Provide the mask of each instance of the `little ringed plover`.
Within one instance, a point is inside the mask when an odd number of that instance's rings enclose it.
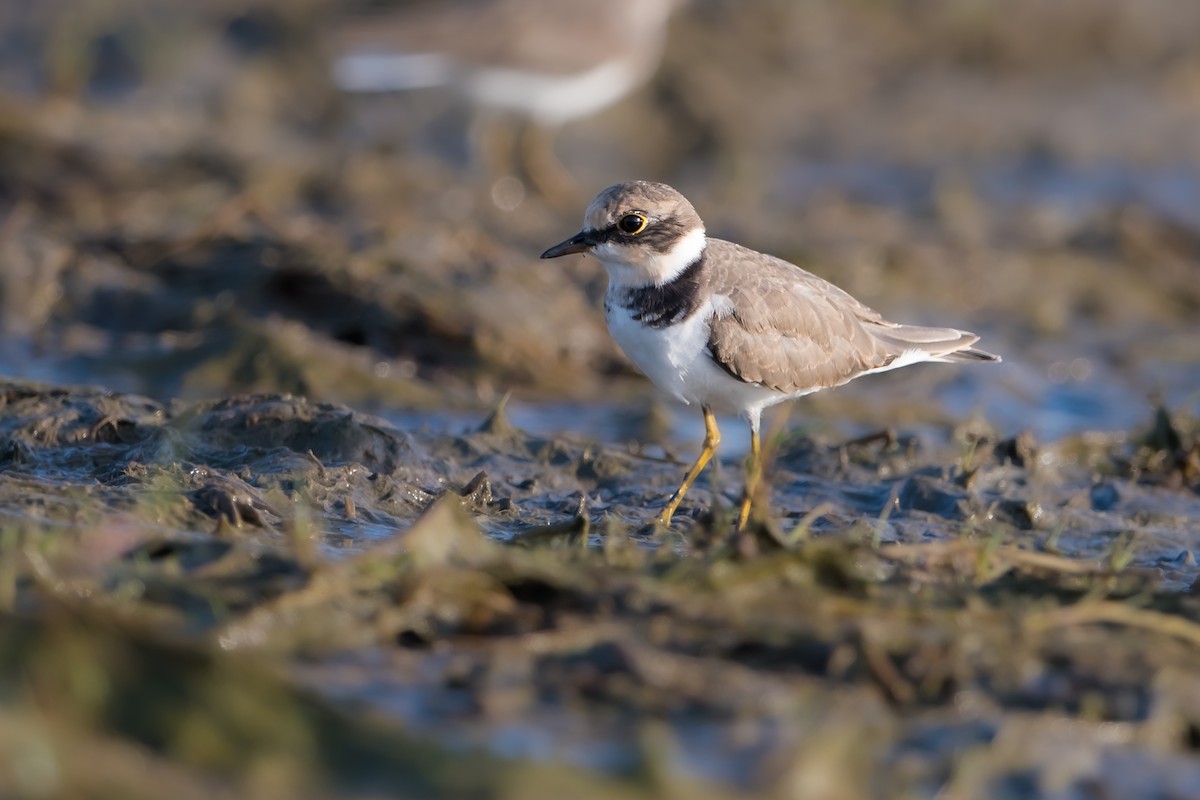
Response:
[[[739,515],[739,528],[746,524],[760,467],[760,419],[764,408],[872,374],[923,362],[997,362],[1000,357],[972,347],[979,337],[967,331],[892,323],[838,287],[786,261],[727,241],[708,237],[702,220],[685,196],[666,184],[638,181],[614,185],[601,192],[586,209],[582,231],[541,254],[542,259],[587,252],[604,264],[610,282],[603,302],[608,329],[625,353],[658,387],[687,404],[698,403],[704,415],[706,434],[700,454],[656,520],[667,526],[690,486],[713,456],[720,438],[713,408],[736,413],[748,421],[751,433],[750,475]]]

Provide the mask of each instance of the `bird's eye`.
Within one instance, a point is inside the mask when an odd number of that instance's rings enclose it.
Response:
[[[624,215],[618,222],[617,226],[622,232],[632,235],[636,235],[642,232],[646,227],[648,223],[648,218],[644,215],[636,212]]]

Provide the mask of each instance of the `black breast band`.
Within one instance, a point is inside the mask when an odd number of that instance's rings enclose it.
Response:
[[[662,285],[652,285],[625,290],[621,294],[619,300],[621,306],[630,312],[632,319],[654,328],[666,327],[680,322],[691,316],[702,304],[700,277],[705,255],[703,250],[700,255],[670,281]]]

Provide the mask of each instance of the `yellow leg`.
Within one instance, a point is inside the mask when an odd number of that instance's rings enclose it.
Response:
[[[700,454],[695,462],[688,472],[680,486],[672,496],[665,507],[656,517],[658,523],[665,526],[670,524],[671,519],[684,497],[686,493],[713,456],[720,441],[720,435],[715,416],[709,407],[705,406],[701,408],[704,415],[706,433]]]
[[[737,529],[741,530],[745,528],[750,514],[752,501],[758,490],[758,486],[761,480],[762,473],[760,436],[756,425],[751,427],[751,451],[749,459],[744,497],[740,509]]]

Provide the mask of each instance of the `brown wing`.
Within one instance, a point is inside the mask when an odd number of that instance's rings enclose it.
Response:
[[[709,347],[717,364],[738,378],[786,393],[838,386],[863,373],[884,368],[908,350],[926,351],[932,359],[967,346],[978,337],[951,329],[912,328],[887,322],[877,313],[836,286],[784,260],[764,256],[731,243],[710,239],[706,260],[711,259],[708,273],[713,292],[729,297],[733,310],[712,320]]]

